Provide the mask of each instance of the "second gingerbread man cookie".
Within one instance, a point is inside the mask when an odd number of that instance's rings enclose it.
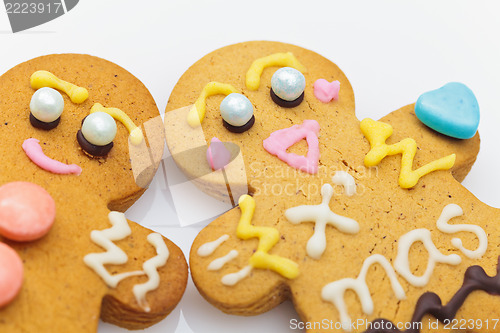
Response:
[[[378,121],[367,119],[360,122],[355,116],[353,91],[344,73],[331,61],[311,51],[292,45],[273,42],[246,42],[216,50],[195,63],[181,78],[172,92],[166,111],[167,144],[180,168],[204,191],[216,197],[239,205],[215,220],[202,230],[193,243],[190,259],[193,280],[201,294],[212,304],[228,314],[253,315],[265,312],[290,297],[308,332],[346,331],[363,332],[388,322],[414,324],[417,332],[422,319],[427,325],[428,312],[441,320],[494,318],[494,310],[500,303],[500,298],[489,295],[499,293],[496,274],[499,251],[495,245],[500,235],[494,221],[500,217],[499,211],[480,202],[459,183],[469,171],[479,150],[479,137],[472,126],[472,139],[458,140],[435,132],[417,119],[413,104],[403,107]],[[195,145],[210,145],[215,150],[197,157]],[[230,151],[231,144],[239,146],[239,151]],[[389,327],[377,332],[395,332]],[[491,326],[477,331],[493,331]]]

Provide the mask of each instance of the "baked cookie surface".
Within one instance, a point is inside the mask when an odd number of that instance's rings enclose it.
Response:
[[[167,106],[165,120],[167,144],[179,167],[204,191],[222,200],[230,198],[237,204],[239,195],[248,192],[253,198],[243,197],[239,205],[205,227],[196,238],[191,249],[190,264],[193,280],[201,294],[211,303],[224,312],[243,315],[256,315],[270,309],[290,297],[307,330],[312,332],[343,331],[337,324],[351,320],[366,324],[350,327],[351,331],[362,332],[368,329],[367,324],[382,317],[395,323],[410,323],[414,317],[418,300],[427,291],[435,292],[446,305],[460,289],[467,269],[474,265],[481,266],[490,277],[496,275],[499,252],[496,246],[500,234],[495,222],[499,216],[498,210],[483,204],[459,183],[469,171],[479,150],[479,134],[468,140],[452,139],[431,130],[416,118],[413,104],[406,106],[371,124],[379,130],[390,125],[394,131],[384,139],[389,147],[409,138],[416,142],[416,153],[409,165],[413,171],[441,159],[453,160],[452,166],[423,175],[409,188],[400,187],[401,154],[384,157],[376,167],[365,167],[365,156],[373,149],[354,111],[354,95],[348,79],[335,64],[314,52],[289,44],[259,41],[226,46],[205,56],[186,71],[173,90]],[[285,108],[277,105],[270,96],[272,76],[281,65],[264,67],[256,91],[246,85],[247,73],[257,59],[289,51],[306,70],[301,70],[305,78],[304,101],[294,108]],[[318,144],[320,154],[316,173],[308,173],[293,167],[266,150],[264,142],[276,131],[302,125],[310,119],[319,123]],[[228,84],[252,101],[255,125],[243,133],[231,133],[223,125],[219,107],[226,94],[217,94],[206,98],[206,111],[199,127],[188,124],[189,114],[208,82]],[[457,319],[494,319],[500,299],[483,292],[471,292],[456,314]],[[239,150],[225,169],[213,172],[204,154],[213,137],[238,146]],[[340,230],[341,221],[320,225],[321,213],[291,209],[304,206],[313,207],[323,202],[334,215],[349,219],[346,223],[357,224],[358,228]],[[315,97],[313,84],[318,79],[340,82],[339,96],[326,104]],[[346,189],[331,180],[340,171],[346,172],[355,182],[356,194],[348,197]],[[446,233],[438,228],[438,220],[457,225],[473,225],[477,228]],[[302,140],[283,151],[306,156],[313,145]],[[324,248],[314,250],[321,233],[324,228]],[[475,330],[481,332],[495,332],[492,325]],[[430,331],[426,322],[434,317],[425,317],[421,331]],[[463,249],[459,249],[454,238],[461,238]],[[449,211],[459,205],[464,214]],[[484,251],[484,236],[488,244]],[[465,253],[467,249],[479,254]],[[428,281],[420,277],[428,274]]]
[[[110,276],[136,270],[136,275],[125,278],[115,287],[108,287],[101,277],[83,261],[88,254],[103,254],[109,251],[91,239],[91,233],[112,228],[113,221],[109,215],[110,211],[123,212],[135,202],[144,192],[158,166],[159,159],[149,156],[161,156],[163,149],[163,128],[156,104],[146,87],[129,72],[110,62],[93,56],[74,54],[56,54],[32,59],[13,68],[0,77],[0,127],[2,166],[0,184],[18,181],[32,182],[41,186],[53,197],[56,205],[56,215],[52,229],[43,238],[30,242],[16,242],[0,237],[0,241],[14,248],[24,263],[24,281],[20,292],[13,302],[0,309],[0,332],[96,332],[99,318],[117,325],[131,329],[145,328],[159,321],[172,311],[180,300],[187,282],[187,265],[180,249],[167,238],[155,236],[158,244],[156,248],[147,239],[153,232],[118,215],[123,227],[130,227],[130,233],[112,241],[127,257],[124,264],[102,264]],[[82,150],[75,137],[95,102],[123,110],[144,133],[145,141],[136,147],[129,144],[129,131],[118,121],[113,147],[106,157],[92,158]],[[81,103],[73,103],[63,91],[64,106],[59,125],[51,130],[37,129],[30,124],[30,101],[35,91],[30,85],[30,75],[41,70],[48,71],[59,78],[88,90],[88,98]],[[31,138],[37,139],[45,155],[56,161],[81,166],[81,175],[55,174],[34,164],[23,151],[22,143]],[[134,286],[148,282],[151,277],[159,280],[158,287],[148,289],[143,304],[139,303],[133,292]],[[158,255],[159,247],[166,251],[166,263],[156,265],[148,274],[142,264]]]

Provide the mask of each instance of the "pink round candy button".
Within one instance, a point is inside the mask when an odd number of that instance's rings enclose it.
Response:
[[[18,254],[10,247],[5,244],[0,242],[0,308],[8,304],[16,297],[20,290],[23,282],[23,264]]]
[[[45,235],[50,230],[55,218],[55,203],[53,199],[47,191],[41,187],[33,183],[27,182],[11,182],[0,187],[0,234],[9,239],[17,241],[30,241],[38,239]]]

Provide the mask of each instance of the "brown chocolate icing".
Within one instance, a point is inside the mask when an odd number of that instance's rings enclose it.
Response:
[[[60,121],[60,117],[55,120],[51,122],[45,122],[38,120],[31,112],[29,118],[30,119],[30,123],[36,128],[42,129],[45,130],[50,130],[58,126],[58,125]]]
[[[254,125],[255,121],[255,116],[252,116],[250,120],[245,124],[241,126],[234,126],[228,123],[223,119],[223,126],[231,132],[236,133],[242,133],[248,130]]]
[[[287,101],[282,99],[276,95],[272,89],[270,89],[270,94],[273,101],[278,105],[287,108],[292,108],[297,106],[300,105],[304,98],[304,92],[296,99],[292,101]]]
[[[422,295],[417,302],[416,307],[411,322],[416,323],[421,322],[423,317],[427,314],[430,314],[442,322],[453,319],[459,309],[463,304],[468,295],[477,290],[481,290],[486,292],[491,295],[500,295],[500,256],[497,266],[497,274],[492,277],[487,275],[482,267],[476,265],[468,268],[464,275],[464,281],[460,289],[454,295],[447,305],[442,305],[442,301],[438,295],[431,292],[427,292]],[[418,325],[410,325],[414,328],[405,331],[401,331],[391,322],[385,319],[377,319],[372,322],[372,327],[385,327],[382,329],[368,329],[363,333],[419,333]]]
[[[88,153],[90,155],[98,157],[106,156],[109,152],[113,146],[113,141],[108,144],[104,146],[98,146],[91,143],[85,138],[81,131],[82,130],[78,130],[77,135],[77,140],[80,145],[84,151]]]

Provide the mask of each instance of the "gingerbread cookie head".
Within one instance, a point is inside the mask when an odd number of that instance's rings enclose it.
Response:
[[[490,275],[494,275],[499,253],[495,246],[490,245],[498,231],[491,221],[499,217],[498,211],[480,202],[459,183],[471,168],[479,149],[479,140],[473,125],[467,126],[466,141],[452,138],[432,130],[417,119],[413,104],[393,112],[379,121],[367,119],[360,122],[354,114],[354,95],[346,77],[335,64],[314,52],[292,45],[273,42],[246,42],[216,50],[195,63],[181,78],[171,94],[165,119],[167,144],[181,169],[196,180],[204,191],[222,199],[223,188],[239,205],[215,220],[202,230],[193,243],[190,258],[193,281],[206,299],[224,312],[245,315],[260,314],[290,297],[307,331],[366,331],[370,322],[382,318],[398,323],[419,323],[428,312],[441,319],[454,316],[458,318],[485,318],[493,311],[484,304],[500,302],[486,293],[470,293],[478,288],[498,293],[483,282],[489,279],[480,266]],[[224,100],[234,93],[243,94],[253,105],[253,125],[238,134],[226,125]],[[210,157],[194,155],[195,149],[187,144],[204,137],[205,152],[214,136],[226,145],[230,143],[239,146],[239,158],[231,157],[224,166],[213,172]],[[249,108],[240,102],[232,109],[235,115],[244,115]],[[477,105],[473,96],[457,98],[474,109]],[[191,160],[180,154],[183,149],[193,152]],[[437,100],[457,100],[456,93]],[[475,278],[470,279],[470,266],[474,265]],[[447,308],[441,307],[439,297],[444,304],[452,300]],[[239,195],[243,186],[249,195]],[[460,289],[465,276],[467,287]],[[240,122],[231,125],[241,128]],[[423,295],[428,290],[436,293]]]
[[[142,195],[156,170],[163,151],[163,125],[153,98],[143,84],[126,70],[108,61],[87,55],[63,54],[39,57],[14,67],[0,77],[1,150],[3,169],[0,178],[2,193],[9,184],[36,184],[52,198],[55,209],[51,228],[42,235],[20,242],[2,230],[1,244],[13,248],[23,263],[24,277],[18,296],[0,309],[0,330],[4,332],[59,331],[96,332],[99,318],[127,328],[144,328],[164,318],[181,299],[187,280],[187,267],[182,252],[171,241],[126,219],[122,213]],[[26,207],[41,210],[39,201],[22,194],[16,199]],[[15,204],[10,194],[1,198],[2,209],[12,211]],[[91,146],[103,147],[113,142],[107,154],[97,154]],[[81,144],[81,132],[90,145]]]

